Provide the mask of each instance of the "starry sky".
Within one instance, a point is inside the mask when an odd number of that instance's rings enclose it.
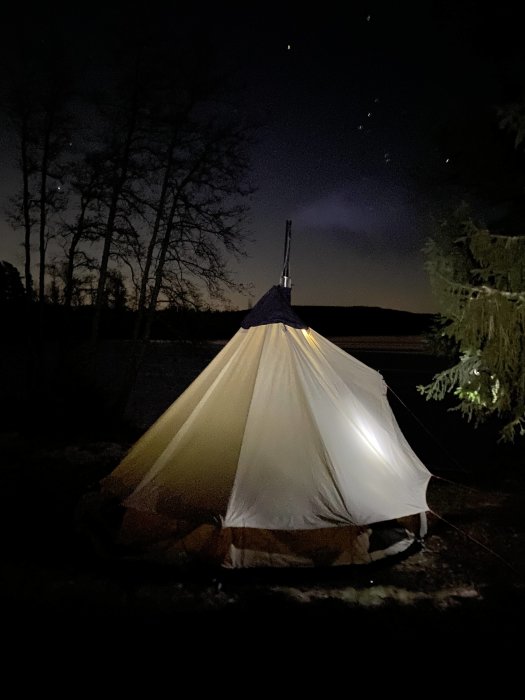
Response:
[[[247,258],[232,264],[237,281],[252,285],[252,298],[232,296],[233,305],[244,309],[280,278],[286,219],[292,220],[291,274],[295,305],[377,306],[419,312],[436,312],[424,265],[422,248],[432,229],[432,219],[444,204],[456,203],[457,190],[447,187],[455,156],[441,143],[438,135],[455,121],[494,107],[511,94],[524,67],[524,43],[513,2],[486,9],[482,3],[421,1],[400,3],[374,2],[306,4],[286,3],[204,3],[192,17],[197,42],[200,31],[214,42],[222,59],[243,89],[242,108],[262,124],[252,151],[252,179],[257,189],[252,197],[247,224]],[[71,30],[75,41],[89,51],[112,32],[122,31],[126,21],[116,13],[87,15],[79,21],[78,12],[60,20]],[[5,129],[0,132],[0,205],[17,187],[11,142]],[[12,233],[0,214],[0,259],[8,259],[22,269],[21,235]],[[175,21],[176,5],[158,10],[164,26]]]

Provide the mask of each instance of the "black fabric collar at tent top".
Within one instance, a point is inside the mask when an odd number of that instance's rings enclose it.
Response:
[[[275,285],[264,295],[244,318],[241,325],[242,328],[246,329],[257,326],[275,323],[282,323],[292,327],[300,329],[308,327],[297,315],[291,308],[291,289]]]

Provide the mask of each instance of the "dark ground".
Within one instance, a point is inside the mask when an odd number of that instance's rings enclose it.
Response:
[[[436,367],[435,359],[419,352],[354,351],[355,356],[380,370],[393,391],[390,401],[406,437],[434,475],[429,488],[429,532],[423,547],[401,558],[378,565],[331,570],[236,572],[204,570],[180,571],[101,556],[75,527],[75,511],[80,498],[117,465],[130,443],[122,438],[25,436],[15,431],[0,434],[0,460],[3,488],[3,542],[1,591],[3,632],[12,650],[46,649],[51,639],[70,649],[94,639],[98,651],[106,645],[148,647],[169,639],[171,644],[193,649],[190,638],[205,639],[207,653],[224,653],[233,639],[238,652],[271,635],[271,654],[287,643],[296,648],[312,640],[308,648],[326,652],[335,637],[343,639],[349,654],[375,647],[407,652],[407,664],[432,649],[448,662],[475,648],[510,660],[522,647],[525,593],[525,479],[522,445],[501,447],[490,429],[475,429],[439,405],[426,402],[415,392],[415,385],[427,381]],[[137,424],[147,424],[173,400],[176,380],[188,383],[204,358],[184,362],[163,349],[164,362],[157,360],[146,368],[130,406]]]

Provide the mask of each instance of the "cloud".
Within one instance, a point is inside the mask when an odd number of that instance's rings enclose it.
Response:
[[[294,225],[316,234],[331,235],[341,243],[345,242],[362,250],[374,250],[383,245],[394,243],[396,251],[403,252],[413,248],[420,239],[421,226],[418,225],[418,214],[412,197],[405,187],[385,183],[369,178],[364,178],[360,181],[350,183],[315,200],[303,204],[294,214]]]

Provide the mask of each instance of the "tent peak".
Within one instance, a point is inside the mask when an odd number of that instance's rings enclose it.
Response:
[[[276,323],[281,323],[296,328],[308,328],[307,324],[305,324],[293,310],[290,304],[291,300],[291,289],[286,287],[274,285],[266,293],[248,313],[243,320],[241,327],[247,329],[254,326],[258,326]]]

